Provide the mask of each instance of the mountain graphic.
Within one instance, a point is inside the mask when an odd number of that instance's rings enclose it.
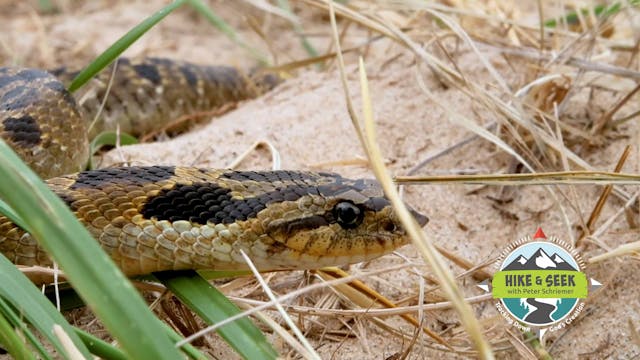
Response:
[[[555,253],[550,256],[541,248],[540,248],[528,259],[522,255],[519,256],[501,270],[565,270],[578,271],[574,268],[559,255]]]

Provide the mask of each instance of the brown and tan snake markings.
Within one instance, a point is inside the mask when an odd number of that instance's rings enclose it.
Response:
[[[178,116],[257,96],[275,86],[279,80],[272,75],[245,75],[235,68],[204,66],[164,59],[150,58],[139,61],[120,59],[101,119],[94,125],[90,125],[104,96],[112,71],[106,69],[73,98],[58,79],[41,70],[1,68],[0,73],[0,134],[39,175],[46,178],[49,186],[69,207],[122,270],[130,276],[165,270],[206,269],[236,270],[248,268],[240,252],[248,253],[260,270],[306,269],[360,262],[389,253],[409,241],[389,202],[376,182],[371,180],[351,180],[336,174],[299,171],[238,171],[166,166],[122,167],[79,172],[88,158],[88,139],[101,131],[114,130],[119,123],[123,132],[140,134],[167,123]],[[16,264],[51,266],[51,260],[32,237],[5,217],[0,216],[0,251]],[[54,72],[62,82],[70,81],[76,72],[59,69]],[[414,211],[414,215],[422,226],[428,219]]]
[[[0,136],[41,176],[45,178],[82,170],[88,158],[89,145],[86,130],[86,122],[81,116],[72,97],[65,89],[61,82],[50,74],[42,70],[26,69],[0,68]]]

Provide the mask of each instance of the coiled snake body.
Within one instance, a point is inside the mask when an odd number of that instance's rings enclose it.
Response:
[[[119,123],[123,131],[138,134],[161,125],[182,114],[216,107],[226,103],[256,96],[274,86],[278,80],[269,76],[246,76],[234,68],[202,66],[162,59],[146,59],[139,62],[121,60],[115,73],[111,92],[105,103],[102,120],[90,126],[105,93],[111,72],[107,70],[74,99],[57,78],[43,70],[0,68],[0,134],[39,175],[47,179],[48,186],[65,202],[123,271],[130,276],[175,269],[246,269],[240,250],[247,253],[260,270],[305,269],[359,262],[388,253],[407,242],[406,236],[390,204],[375,181],[346,179],[336,174],[293,171],[236,171],[164,166],[111,168],[80,172],[88,157],[88,138],[101,131],[113,129]],[[16,264],[50,266],[52,261],[32,237],[5,217],[0,216],[0,252]],[[64,81],[71,78],[74,74],[62,69],[54,72]],[[415,218],[424,226],[427,218],[414,211]]]

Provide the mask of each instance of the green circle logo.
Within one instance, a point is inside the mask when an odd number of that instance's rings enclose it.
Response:
[[[531,327],[545,331],[549,329],[553,331],[566,326],[583,310],[584,303],[579,300],[587,297],[589,290],[589,281],[583,271],[584,262],[578,253],[569,245],[554,237],[548,239],[539,228],[534,237],[528,236],[510,245],[502,254],[496,264],[497,270],[491,282],[491,290],[494,298],[500,300],[496,304],[497,309],[512,325],[525,330]],[[488,284],[484,287],[488,292]]]
[[[570,253],[556,244],[549,242],[533,241],[520,246],[510,253],[503,262],[500,271],[504,272],[504,284],[510,294],[518,297],[500,298],[505,309],[514,317],[527,324],[535,326],[548,326],[563,319],[573,311],[578,302],[578,298],[561,297],[567,295],[572,295],[571,287],[576,287],[576,280],[579,270],[579,266]]]

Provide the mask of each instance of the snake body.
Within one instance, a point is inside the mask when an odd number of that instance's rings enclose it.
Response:
[[[89,123],[97,113],[96,106],[105,93],[109,81],[103,74],[92,80],[94,84],[74,99],[57,78],[43,70],[0,68],[0,135],[43,177],[58,176],[47,180],[48,185],[69,207],[126,275],[131,276],[166,270],[195,269],[238,270],[248,267],[240,253],[245,251],[260,270],[306,269],[364,261],[390,252],[407,242],[407,237],[389,202],[376,182],[371,180],[351,180],[336,174],[295,171],[239,171],[163,166],[111,168],[79,172],[88,157]],[[182,113],[219,106],[223,103],[256,96],[275,85],[276,79],[262,76],[252,78],[232,68],[207,67],[161,59],[146,59],[141,62],[121,61],[104,107],[104,114],[95,131],[109,130],[120,124],[125,132],[141,133]],[[4,217],[0,215],[0,252],[16,264],[50,266],[53,262],[31,235]],[[72,77],[72,72],[57,70],[57,75],[64,81]],[[427,218],[412,210],[419,223],[425,225]]]
[[[0,135],[41,177],[46,178],[81,171],[86,164],[89,154],[89,139],[102,132],[119,130],[135,136],[160,128],[183,115],[217,108],[225,104],[255,97],[274,87],[280,80],[273,74],[247,73],[233,67],[196,65],[191,63],[158,58],[147,58],[136,60],[121,58],[117,63],[104,70],[73,96],[66,89],[65,83],[70,83],[78,71],[61,68],[49,72],[38,69],[10,68],[0,68]]]
[[[194,269],[247,269],[240,250],[248,254],[260,270],[287,269],[305,269],[359,262],[386,254],[406,243],[406,237],[388,201],[377,184],[369,180],[349,180],[336,174],[288,171],[252,172],[154,166],[150,167],[127,167],[88,171],[49,180],[48,184],[66,203],[124,272],[130,276],[165,270]],[[0,216],[0,251],[16,264],[49,266],[52,262],[33,238],[6,218]],[[416,213],[416,217],[423,225],[427,219]]]

